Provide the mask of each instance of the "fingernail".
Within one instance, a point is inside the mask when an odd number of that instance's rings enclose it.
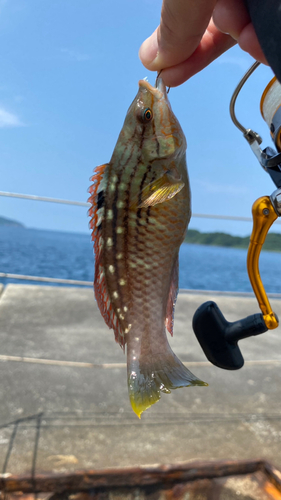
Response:
[[[157,66],[158,45],[157,34],[157,29],[151,36],[144,41],[140,48],[139,52],[139,56],[141,61],[147,69],[154,71],[154,70],[158,69]]]

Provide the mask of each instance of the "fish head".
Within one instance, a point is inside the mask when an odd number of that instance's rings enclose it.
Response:
[[[181,127],[171,108],[168,98],[166,88],[161,77],[157,77],[155,87],[145,80],[139,80],[139,90],[127,113],[123,128],[121,133],[124,141],[130,140],[140,148],[143,160],[150,162],[154,160],[167,158],[172,160],[183,155],[186,149],[186,140]]]

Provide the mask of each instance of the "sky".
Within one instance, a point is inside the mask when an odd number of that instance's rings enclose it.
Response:
[[[0,191],[5,191],[81,201],[87,201],[90,176],[95,166],[109,161],[128,108],[138,89],[138,80],[146,76],[152,84],[157,76],[143,67],[138,57],[138,51],[142,42],[160,23],[161,0],[39,0],[0,0]],[[187,138],[187,161],[192,193],[192,209],[194,213],[201,213],[251,217],[251,205],[258,197],[271,194],[275,188],[269,176],[263,171],[241,133],[234,126],[229,115],[229,103],[233,90],[254,59],[235,46],[203,71],[169,93],[170,102]],[[21,221],[26,227],[88,233],[87,208],[67,206],[0,197],[0,215]],[[256,130],[264,139],[262,146],[272,145],[268,128],[260,115],[259,103],[262,92],[273,75],[269,68],[262,66],[257,69],[242,91],[237,102],[237,115],[243,126]],[[203,231],[222,231],[243,236],[251,233],[251,223],[192,218],[189,227]],[[281,227],[275,224],[274,231],[280,231]]]

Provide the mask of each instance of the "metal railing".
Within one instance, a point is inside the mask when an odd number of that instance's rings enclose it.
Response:
[[[18,193],[6,192],[0,191],[0,196],[7,197],[17,198],[35,201],[39,201],[55,203],[62,204],[79,206],[84,207],[89,207],[91,203],[68,200],[40,196],[34,195],[30,195]]]
[[[90,207],[91,205],[90,203],[77,201],[54,198],[34,195],[29,195],[25,194],[8,192],[0,191],[0,196],[16,198],[29,200],[34,201],[38,201],[54,203],[85,207]],[[247,222],[252,222],[252,217],[234,216],[229,215],[209,214],[193,213],[192,216],[194,218],[200,218],[220,220],[227,220]],[[275,224],[281,224],[281,221],[276,221]]]
[[[21,280],[30,281],[43,282],[50,283],[63,284],[81,286],[93,286],[93,283],[90,281],[77,280],[56,278],[44,277],[26,275],[7,273],[0,272],[0,279],[10,279]]]

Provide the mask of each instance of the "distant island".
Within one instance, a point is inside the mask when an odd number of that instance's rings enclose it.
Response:
[[[0,226],[8,226],[19,227],[23,227],[25,226],[21,223],[17,221],[3,217],[0,216]]]
[[[250,236],[243,237],[235,236],[221,232],[205,233],[201,233],[200,231],[189,229],[187,232],[185,239],[185,243],[194,244],[198,244],[216,246],[225,247],[240,248],[247,249],[249,245]],[[263,246],[263,249],[268,251],[281,252],[281,234],[277,233],[269,233]]]

